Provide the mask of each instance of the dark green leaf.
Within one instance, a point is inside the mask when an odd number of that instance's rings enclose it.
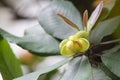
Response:
[[[45,30],[46,32],[55,37],[59,39],[63,39],[67,38],[71,35],[75,33],[77,30],[72,27],[69,25],[62,19],[58,16],[56,15],[59,14],[60,14],[64,16],[74,23],[78,26],[79,26],[81,30],[83,29],[82,20],[80,14],[77,10],[73,5],[73,4],[68,1],[54,1],[52,2],[51,3],[51,4],[41,12],[40,13],[39,18],[39,22]]]
[[[8,33],[5,31],[1,29],[0,30],[0,34],[9,41],[15,43],[21,47],[25,49],[29,50],[29,51],[41,56],[56,55],[60,54],[59,53],[59,41],[58,41],[44,31],[41,27],[42,26],[36,25],[38,26],[35,26],[31,28],[26,30],[24,36],[22,37],[17,37]]]
[[[117,45],[111,49],[109,50],[103,51],[103,53],[113,53],[117,52],[120,48],[120,45],[119,44]]]
[[[78,57],[79,58],[75,58],[71,63],[73,64],[70,64],[70,68],[68,68],[68,69],[64,75],[61,79],[62,80],[88,80],[91,74],[91,66],[87,58],[88,57],[83,56],[82,58]]]
[[[108,2],[104,3],[102,12],[100,16],[101,19],[104,19],[108,17],[111,11],[115,5],[116,1],[117,0],[109,0]]]
[[[46,67],[41,69],[37,71],[23,76],[19,78],[13,80],[38,80],[38,77],[43,74],[51,71],[56,69],[70,61],[72,58],[71,56],[70,58],[68,58],[57,63],[51,66]]]
[[[101,39],[102,41],[102,38],[113,33],[120,23],[120,16],[118,17],[117,17],[103,21],[98,24],[93,30],[91,33],[90,41],[93,43],[97,44],[100,43]]]
[[[12,79],[17,77],[22,76],[22,71],[21,70],[20,63],[16,58],[10,47],[8,43],[5,39],[2,39],[1,35],[0,38],[1,36],[0,41],[0,71],[4,80],[12,80]]]
[[[110,50],[103,52],[106,53],[102,55],[102,60],[105,65],[115,74],[120,77],[120,70],[119,72],[120,68],[119,65],[120,67],[120,46],[117,46],[117,47]]]
[[[118,0],[113,0],[111,1],[116,1],[116,2],[110,13],[108,18],[115,17],[120,15],[120,1]]]
[[[120,39],[116,39],[114,40],[108,41],[100,43],[100,44],[104,45],[105,44],[117,43],[120,42]]]

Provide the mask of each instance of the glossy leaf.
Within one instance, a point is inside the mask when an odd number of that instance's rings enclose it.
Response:
[[[22,76],[22,71],[21,70],[20,63],[16,58],[10,47],[8,43],[5,39],[2,39],[1,35],[0,38],[1,36],[0,41],[0,71],[4,80],[12,80],[12,79],[17,77]]]
[[[71,35],[77,32],[78,31],[69,25],[62,19],[58,16],[56,15],[59,14],[60,14],[64,16],[74,23],[75,24],[80,27],[81,31],[83,29],[82,20],[80,14],[76,8],[75,8],[71,2],[67,1],[55,1],[51,2],[51,4],[41,12],[40,11],[39,17],[39,21],[40,25],[44,28],[46,32],[55,37],[59,39],[63,39],[67,38]]]
[[[59,53],[59,41],[58,41],[44,31],[41,27],[42,26],[37,25],[37,26],[32,27],[26,30],[24,36],[22,37],[18,37],[6,32],[7,31],[5,31],[1,29],[0,30],[0,34],[9,41],[15,43],[21,47],[28,50],[33,53],[41,56],[56,55],[60,54]]]
[[[91,15],[88,21],[87,27],[88,31],[90,31],[96,22],[98,18],[99,17],[103,7],[103,2],[100,2],[100,3],[95,9]]]
[[[102,38],[113,33],[120,23],[120,16],[118,17],[117,17],[103,21],[98,24],[93,30],[91,33],[90,41],[93,43],[97,44],[101,42]]]
[[[44,68],[40,68],[42,69],[38,70],[35,72],[28,74],[25,75],[21,77],[14,79],[15,80],[38,80],[39,76],[43,74],[51,71],[56,69],[70,61],[72,58],[71,56],[70,58],[68,58],[57,63],[51,66],[46,67]]]
[[[83,56],[82,58],[79,57],[74,59],[71,63],[70,66],[67,70],[63,76],[60,80],[88,80],[91,74],[91,66],[87,58],[88,57]]]
[[[119,68],[120,64],[120,50],[116,51],[116,53],[114,50],[113,54],[111,50],[109,51],[103,52],[106,54],[102,55],[102,60],[105,65],[115,74],[119,77],[120,77],[120,71],[119,73],[120,67]],[[119,48],[120,49],[120,45]],[[111,51],[111,52],[110,53],[110,51]],[[108,54],[108,52],[109,52],[109,53]]]

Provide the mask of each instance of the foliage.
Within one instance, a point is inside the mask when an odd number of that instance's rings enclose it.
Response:
[[[20,66],[20,62],[17,60],[10,47],[7,41],[0,36],[1,37],[0,40],[0,71],[2,75],[4,80],[12,80],[12,79],[17,77],[22,76],[22,71]]]
[[[47,56],[60,55],[59,43],[63,52],[68,54],[69,54],[74,57],[66,57],[66,59],[57,63],[53,65],[39,70],[29,74],[20,77],[13,80],[39,80],[39,77],[43,74],[50,72],[57,69],[61,66],[67,63],[69,65],[67,69],[63,75],[60,80],[119,80],[120,78],[120,71],[119,73],[120,67],[119,68],[120,62],[120,58],[119,60],[120,54],[120,41],[119,37],[115,38],[113,32],[114,34],[119,27],[120,23],[120,13],[118,9],[119,5],[118,4],[119,0],[111,0],[111,2],[105,4],[104,5],[102,1],[96,8],[91,15],[89,19],[88,18],[88,14],[87,10],[83,15],[83,21],[82,23],[82,18],[79,12],[70,1],[51,1],[49,5],[41,12],[38,18],[40,25],[38,25],[26,30],[23,37],[18,37],[5,31],[2,29],[0,29],[0,35],[9,41],[15,43],[21,47],[28,50],[34,54],[41,56]],[[80,39],[82,35],[82,40],[86,40],[90,45],[88,50],[88,48],[83,51],[79,51],[80,47],[76,46],[74,42],[69,47],[69,49],[66,49],[67,41],[64,40],[68,39],[74,41],[78,40],[79,37]],[[85,34],[80,33],[77,37],[76,39],[76,36],[77,32],[82,31],[84,31],[83,30],[88,32],[87,38],[86,39]],[[79,45],[84,46],[88,46],[82,43],[85,41],[78,41],[77,44],[79,43]],[[74,51],[74,55],[71,55],[71,51]],[[70,36],[74,36],[71,39]],[[7,58],[7,55],[3,57]],[[0,70],[2,70],[1,67]],[[7,52],[10,53],[12,52]],[[17,65],[16,63],[15,66]],[[14,76],[17,77],[19,76]]]

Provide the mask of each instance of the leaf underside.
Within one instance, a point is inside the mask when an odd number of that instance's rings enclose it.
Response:
[[[27,50],[28,50],[34,54],[36,54],[42,56],[55,55],[59,55],[59,41],[58,41],[54,38],[45,32],[40,25],[38,25],[33,27],[32,27],[26,30],[25,31],[24,36],[22,37],[18,37],[11,34],[1,29],[0,30],[0,34],[9,41],[13,43],[15,43],[21,47]]]
[[[40,75],[47,73],[56,69],[70,61],[72,58],[73,57],[69,57],[69,58],[63,60],[51,66],[45,67],[32,73],[24,75],[24,76],[14,79],[15,80],[38,80]]]

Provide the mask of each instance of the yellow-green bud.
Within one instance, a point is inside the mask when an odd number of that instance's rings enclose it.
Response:
[[[64,40],[66,41],[62,40],[65,42],[61,42],[65,44],[64,45],[62,44],[61,48],[60,46],[61,50],[61,54],[64,56],[72,56],[78,53],[87,51],[90,45],[88,40],[84,38],[78,38],[80,39],[72,40]]]
[[[77,53],[72,52],[72,50],[70,50],[65,44],[61,49],[61,51],[60,51],[63,56],[72,56],[76,54]]]
[[[89,35],[89,32],[85,31],[80,31],[76,33],[75,36],[77,36],[79,38],[86,38],[87,39]]]
[[[86,31],[80,31],[76,33],[76,34],[69,37],[69,40],[75,40],[80,38],[84,38],[88,39],[89,33]]]
[[[90,45],[90,44],[88,40],[84,38],[80,38],[78,41],[80,44],[81,42],[82,49],[81,47],[80,52],[84,52],[87,51]]]
[[[82,47],[81,44],[78,43],[78,41],[69,41],[66,43],[66,47],[71,50],[71,51],[75,53],[79,52],[80,48]]]
[[[65,39],[60,43],[59,48],[61,48],[67,43],[68,39]]]
[[[78,36],[73,35],[69,37],[69,40],[75,40],[79,38]]]

